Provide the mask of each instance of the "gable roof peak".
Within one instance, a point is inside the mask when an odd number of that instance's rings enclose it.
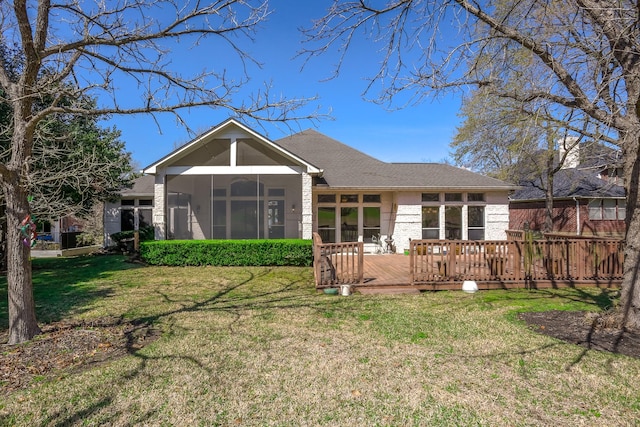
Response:
[[[318,172],[317,168],[295,154],[276,144],[266,137],[250,128],[234,118],[228,118],[222,122],[184,144],[154,163],[144,168],[143,172],[149,174],[155,174],[159,168],[167,166],[209,142],[216,137],[229,137],[230,133],[234,133],[238,131],[252,139],[261,143],[282,154],[307,168],[309,172],[316,173]]]

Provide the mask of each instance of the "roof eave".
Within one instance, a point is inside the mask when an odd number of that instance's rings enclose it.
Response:
[[[319,185],[315,185],[314,188],[320,188],[330,190],[335,190],[374,191],[393,191],[397,190],[412,191],[448,191],[452,190],[463,191],[510,191],[518,189],[519,187],[510,186],[498,187],[481,187],[459,186],[440,186],[436,187],[422,186],[355,186],[325,185],[327,186]]]
[[[553,197],[553,201],[562,200],[573,200],[578,199],[582,200],[597,199],[626,199],[626,196],[605,196],[602,195],[598,196],[562,196],[558,197],[558,196]],[[516,202],[536,202],[545,201],[545,198],[523,199],[515,199],[509,198],[509,201]]]

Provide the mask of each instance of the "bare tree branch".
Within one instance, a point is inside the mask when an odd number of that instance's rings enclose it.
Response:
[[[405,106],[408,101],[417,102],[460,87],[471,85],[513,102],[526,116],[543,118],[558,129],[616,144],[622,149],[625,183],[627,191],[625,274],[622,296],[627,325],[640,327],[640,283],[636,275],[640,265],[640,76],[640,4],[637,0],[591,0],[490,2],[471,0],[334,0],[326,14],[305,30],[306,44],[301,53],[307,62],[330,51],[338,51],[340,61],[335,67],[335,73],[339,72],[351,49],[371,47],[371,55],[377,55],[379,67],[368,71],[369,82],[364,89],[364,96],[371,95],[377,87],[381,91],[373,96],[377,102]],[[523,82],[519,87],[510,86],[509,81]],[[513,55],[522,55],[514,61]]]
[[[245,121],[270,121],[287,124],[291,121],[315,121],[320,115],[316,112],[300,112],[313,98],[287,98],[272,95],[270,83],[253,93],[245,93],[252,67],[260,67],[259,61],[251,56],[247,47],[254,39],[257,26],[265,21],[270,13],[266,0],[121,0],[90,2],[78,0],[16,0],[0,3],[1,45],[14,50],[23,66],[10,70],[6,63],[0,70],[0,92],[5,104],[10,106],[13,122],[9,129],[0,129],[12,138],[0,162],[0,180],[7,208],[7,222],[18,223],[31,211],[27,196],[29,192],[36,192],[39,211],[53,210],[64,213],[74,209],[61,202],[67,188],[87,188],[86,192],[78,191],[79,206],[104,188],[94,188],[98,183],[94,176],[115,169],[117,160],[99,162],[100,152],[84,152],[84,156],[77,157],[71,147],[41,143],[45,129],[60,117],[93,117],[117,114],[174,114],[181,123],[187,122],[179,115],[186,109],[200,107],[220,109]],[[7,239],[10,300],[10,343],[22,342],[39,333],[33,301],[28,253],[14,229],[10,227]],[[204,45],[213,54],[202,70],[182,70],[171,62],[172,52],[185,49],[202,49]],[[237,64],[241,70],[237,76],[229,77],[227,69]],[[97,105],[87,104],[86,99],[98,100]],[[132,91],[141,96],[130,97]],[[50,170],[55,163],[57,173]]]

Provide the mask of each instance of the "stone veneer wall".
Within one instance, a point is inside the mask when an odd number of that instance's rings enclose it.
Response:
[[[300,230],[300,237],[304,239],[312,239],[313,223],[313,213],[312,182],[311,176],[307,173],[303,172],[301,177],[302,183],[302,206]]]
[[[410,239],[422,239],[422,210],[421,193],[413,192],[398,193],[397,202],[397,212],[393,236],[396,251],[400,253],[405,249],[409,248]],[[506,193],[487,193],[485,209],[485,240],[505,240],[509,222],[509,207],[507,203]],[[466,214],[467,208],[463,206],[463,238],[467,238],[467,227],[468,223]],[[444,210],[441,205],[440,212],[440,223],[444,225]],[[440,238],[444,238],[442,226]]]
[[[487,203],[485,210],[485,240],[506,240],[506,231],[509,226],[509,205],[504,193],[498,194],[486,193]]]
[[[402,253],[404,249],[409,249],[409,243],[410,239],[420,239],[422,234],[422,216],[421,193],[407,192],[398,193],[397,200],[397,210],[393,235],[394,243],[397,253]]]
[[[153,224],[155,232],[155,240],[166,240],[166,220],[165,209],[166,177],[163,171],[157,171],[159,172],[155,177],[154,191],[153,220]]]

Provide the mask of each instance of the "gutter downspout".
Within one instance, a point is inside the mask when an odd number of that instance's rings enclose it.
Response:
[[[577,198],[575,197],[573,197],[574,202],[575,200],[576,206],[576,233],[579,237],[580,233],[580,215],[579,202]]]

